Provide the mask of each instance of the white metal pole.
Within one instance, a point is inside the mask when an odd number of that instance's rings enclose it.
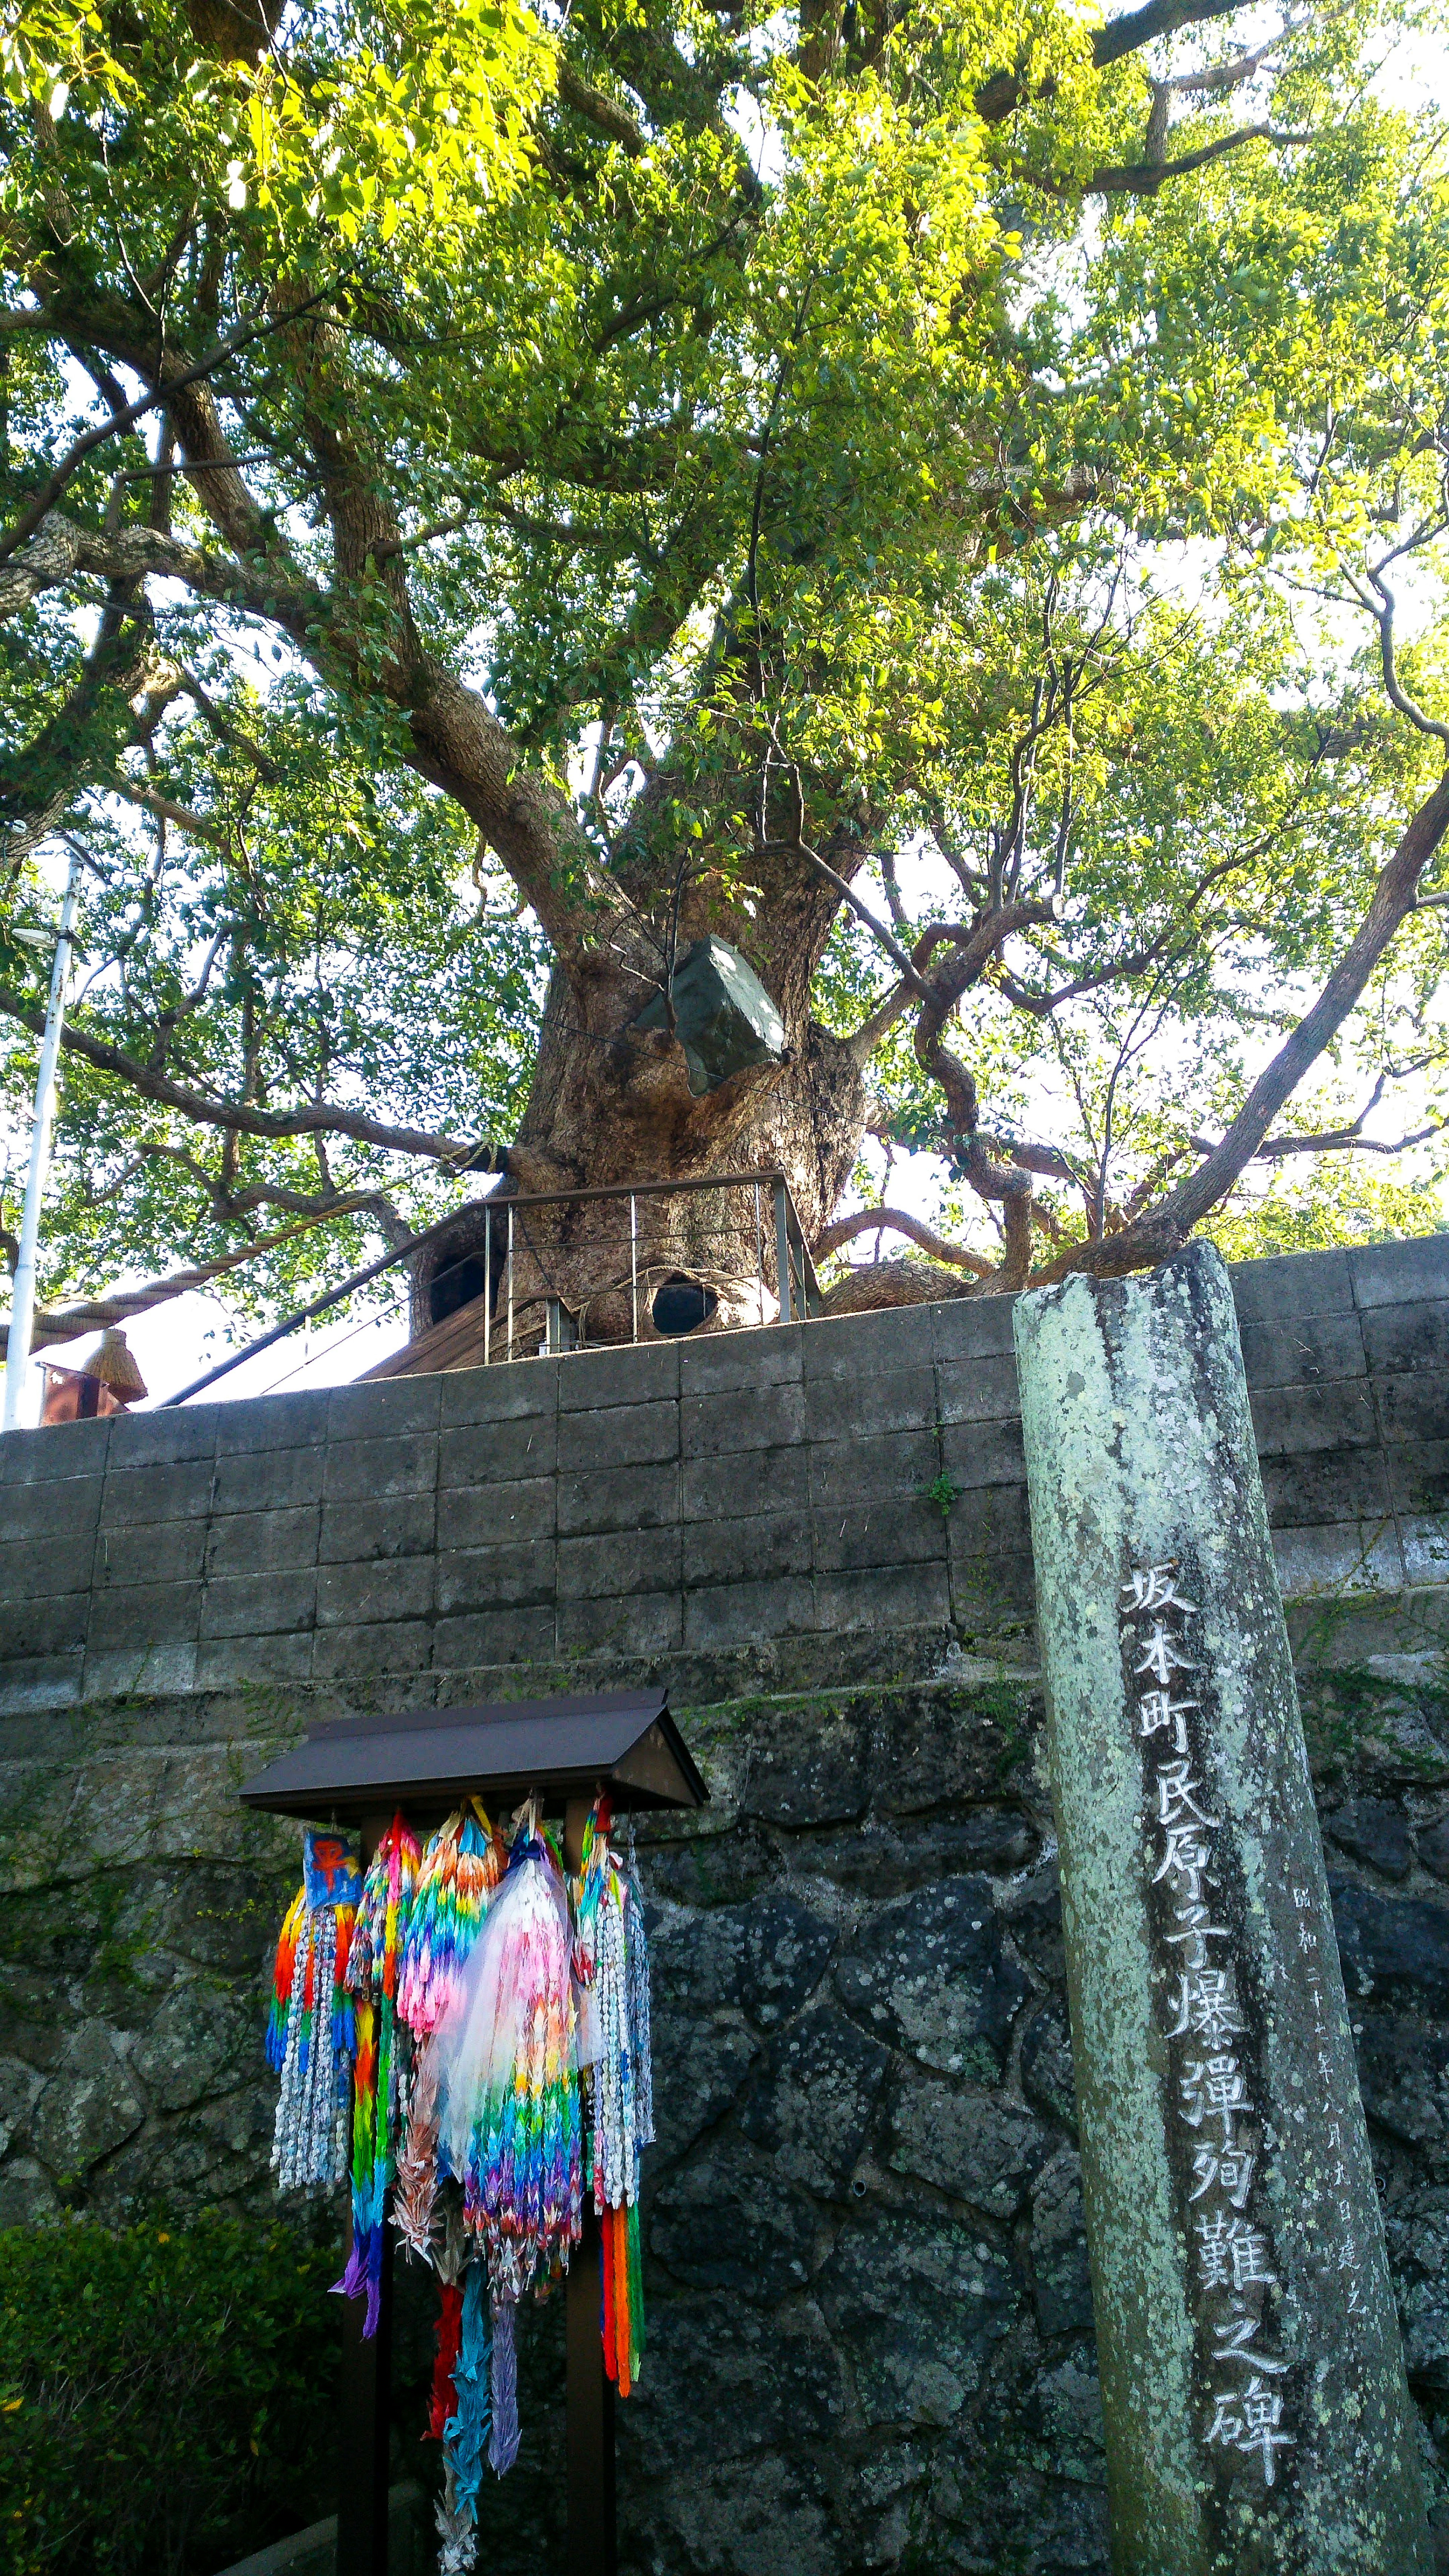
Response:
[[[26,1400],[31,1383],[30,1348],[34,1322],[37,1254],[41,1206],[49,1153],[57,1065],[69,972],[72,928],[79,887],[79,860],[73,854],[63,902],[36,1086],[29,1165],[12,1296],[4,1386],[3,1429],[18,1428],[31,1409]]]

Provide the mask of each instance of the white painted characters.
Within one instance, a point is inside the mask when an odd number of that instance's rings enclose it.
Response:
[[[1253,2374],[1243,2391],[1216,2391],[1214,2398],[1214,2413],[1205,2435],[1208,2444],[1225,2444],[1243,2453],[1259,2453],[1265,2487],[1275,2484],[1275,2453],[1293,2442],[1294,2437],[1280,2429],[1284,2402],[1277,2392],[1266,2388],[1260,2375]]]
[[[1151,1886],[1163,1889],[1174,1929],[1164,1930],[1163,1985],[1167,1999],[1162,2035],[1185,2049],[1176,2067],[1175,2106],[1180,2123],[1203,2136],[1191,2152],[1192,2183],[1186,2216],[1191,2279],[1204,2302],[1206,2446],[1253,2461],[1265,2490],[1276,2484],[1278,2455],[1296,2440],[1284,2423],[1284,2398],[1271,2383],[1287,2373],[1288,2363],[1260,2346],[1263,2294],[1277,2282],[1272,2241],[1250,2206],[1259,2170],[1262,2124],[1250,2097],[1240,2057],[1228,2044],[1247,2033],[1230,1948],[1213,1953],[1208,1944],[1231,1944],[1230,1926],[1214,1921],[1214,1834],[1220,1830],[1188,1722],[1201,1716],[1202,1697],[1176,1694],[1175,1675],[1203,1675],[1205,1667],[1182,1623],[1198,1616],[1196,1605],[1179,1590],[1176,1563],[1133,1567],[1120,1590],[1124,1661],[1136,1687],[1133,1715],[1144,1766],[1144,1823],[1156,1840]],[[1316,1946],[1306,1923],[1299,1936],[1305,1952]],[[1309,1891],[1294,1889],[1299,1912],[1307,1909]]]

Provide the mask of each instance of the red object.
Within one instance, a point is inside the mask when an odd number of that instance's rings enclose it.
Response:
[[[423,2438],[441,2441],[445,2427],[457,2410],[455,2375],[461,2344],[463,2290],[460,2282],[440,2284],[440,2304],[435,2330],[435,2354],[428,2424]]]
[[[100,1379],[87,1373],[46,1366],[41,1421],[44,1426],[114,1414],[127,1409],[124,1400]]]
[[[628,2209],[606,2206],[601,2215],[601,2324],[604,2366],[607,2376],[627,2398],[631,2383],[631,2324],[628,2271]]]

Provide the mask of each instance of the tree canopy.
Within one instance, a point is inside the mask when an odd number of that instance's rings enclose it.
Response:
[[[1346,0],[1278,20],[1223,0],[1155,0],[1101,24],[1066,0],[942,11],[933,0],[577,0],[563,13],[510,0],[22,4],[3,40],[3,420],[0,1020],[14,1223],[46,960],[15,933],[42,918],[58,855],[82,853],[84,973],[68,1029],[41,1331],[53,1338],[119,1274],[234,1261],[221,1283],[243,1310],[268,1305],[453,1203],[469,1170],[523,1190],[780,1163],[822,1254],[863,1229],[836,1216],[866,1139],[945,1158],[944,1233],[900,1291],[1140,1265],[1209,1221],[1239,1247],[1425,1220],[1414,1187],[1362,1183],[1362,1157],[1421,1129],[1420,1190],[1444,1105],[1437,856],[1449,819],[1449,712],[1440,607],[1449,433],[1449,186],[1444,131],[1396,66],[1426,21],[1408,0]],[[706,930],[743,952],[784,1016],[786,1055],[695,1100],[671,1032],[632,1024]],[[1243,1175],[1290,1175],[1260,1207]]]

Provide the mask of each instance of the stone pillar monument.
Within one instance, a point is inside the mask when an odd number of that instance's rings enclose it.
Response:
[[[1229,1281],[1215,1249],[1195,1242],[1147,1278],[1099,1283],[1082,1276],[1018,1299],[1015,1320],[1057,1825],[1087,2221],[1105,2421],[1114,2570],[1140,2576],[1428,2576],[1430,2556],[1423,2491],[1286,1630],[1268,1531]]]

